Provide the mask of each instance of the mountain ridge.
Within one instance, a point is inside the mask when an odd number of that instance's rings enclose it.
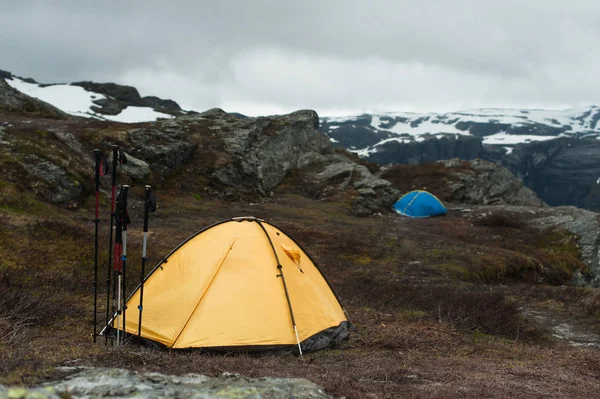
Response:
[[[0,70],[0,78],[19,92],[50,104],[73,116],[109,120],[120,122],[131,123],[154,121],[159,119],[168,118],[194,113],[194,111],[184,111],[175,100],[165,99],[154,96],[141,96],[135,87],[108,82],[102,83],[87,81],[81,81],[66,83],[41,83],[32,78],[24,78],[7,71]]]

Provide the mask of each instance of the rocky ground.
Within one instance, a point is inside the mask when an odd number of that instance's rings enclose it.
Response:
[[[241,377],[213,383],[232,386],[252,378],[304,378],[321,387],[327,395],[356,398],[435,397],[589,397],[600,388],[600,353],[596,348],[600,326],[600,294],[592,286],[598,276],[598,215],[574,208],[554,208],[546,206],[506,171],[485,163],[446,162],[384,170],[336,149],[315,129],[319,118],[310,110],[274,118],[241,118],[218,110],[150,124],[129,125],[48,115],[41,104],[29,109],[0,107],[0,383],[35,387],[64,377],[64,367],[125,368],[132,379],[174,381],[190,373],[218,377],[227,371]],[[153,184],[160,204],[150,223],[149,256],[152,265],[192,233],[216,221],[245,214],[263,217],[287,232],[313,256],[339,296],[356,327],[348,341],[339,347],[302,356],[215,355],[191,351],[168,351],[130,345],[118,349],[92,342],[93,210],[92,149],[98,147],[108,152],[111,144],[119,144],[129,156],[120,181],[131,184],[130,275],[140,274],[142,184]],[[428,189],[446,202],[450,210],[447,217],[418,220],[399,217],[388,210],[398,194],[414,189]],[[100,243],[100,276],[106,276],[106,241]],[[106,212],[110,185],[103,177],[101,205]],[[100,237],[107,237],[107,212],[101,214]],[[100,315],[104,314],[105,293],[100,289]],[[147,377],[155,371],[180,377]],[[130,291],[138,283],[130,278]]]
[[[332,397],[324,392],[322,388],[305,379],[295,378],[244,378],[237,374],[225,373],[219,377],[211,377],[195,374],[187,374],[179,376],[170,376],[159,373],[132,372],[126,369],[88,368],[80,369],[71,367],[60,369],[71,375],[60,381],[47,383],[37,388],[8,388],[0,386],[0,395],[5,395],[12,399],[25,398],[50,399],[58,399],[66,397],[87,398],[109,397],[114,398],[141,398],[145,399],[174,398],[206,399],[217,398],[259,398],[282,399],[292,398],[301,399],[327,399]]]

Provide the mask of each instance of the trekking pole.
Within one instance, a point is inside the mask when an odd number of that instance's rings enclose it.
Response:
[[[116,321],[116,347],[120,344],[121,339],[120,332],[121,316],[123,312],[121,301],[123,290],[123,280],[124,264],[126,257],[126,226],[129,222],[127,211],[127,193],[129,186],[123,185],[117,197],[115,209],[115,243],[114,266],[116,277],[116,284],[113,285],[113,294],[116,290],[117,300],[117,305],[115,317],[112,322]]]
[[[93,342],[96,343],[97,335],[97,304],[98,282],[98,238],[99,216],[99,196],[100,176],[105,174],[107,166],[103,153],[98,148],[93,150],[95,161],[95,168],[94,172],[95,178],[95,229],[94,252],[94,280],[93,284],[94,290],[94,300],[93,331]]]
[[[116,271],[113,266],[113,261],[112,257],[113,249],[113,233],[115,217],[116,184],[117,180],[117,164],[126,164],[126,158],[122,150],[116,145],[112,145],[112,152],[111,200],[110,223],[110,227],[108,253],[108,258],[107,277],[106,284],[107,288],[106,311],[106,326],[109,325],[111,318],[109,311],[110,307],[111,279],[111,274],[113,274],[113,281],[116,279]],[[116,301],[115,297],[116,293],[114,281],[113,283],[113,293],[112,298],[113,302],[112,311],[112,316],[114,316],[116,309]],[[105,343],[108,343],[108,329],[105,334]]]
[[[127,226],[130,222],[128,215],[127,208],[127,197],[129,186],[125,184],[122,188],[123,193],[122,204],[122,253],[121,260],[122,258],[123,291],[122,295],[123,299],[122,313],[123,327],[123,341],[124,343],[127,335],[126,328],[126,312],[127,306],[126,307],[127,294],[126,296],[127,290],[127,268],[126,270],[127,262]]]
[[[145,187],[144,216],[143,237],[142,257],[140,283],[140,302],[138,308],[139,312],[138,329],[138,347],[139,347],[141,340],[142,317],[143,307],[144,279],[145,275],[145,264],[147,260],[146,254],[147,248],[148,221],[149,217],[149,212],[154,212],[156,209],[156,199],[151,190],[151,186],[147,185]]]

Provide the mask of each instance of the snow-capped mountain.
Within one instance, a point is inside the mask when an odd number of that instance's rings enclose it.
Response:
[[[169,118],[187,113],[180,108],[174,101],[160,99],[156,97],[141,97],[135,88],[111,83],[76,82],[72,83],[50,84],[41,84],[32,79],[18,77],[8,72],[0,71],[0,76],[12,87],[22,93],[50,104],[71,115],[127,123],[148,122],[163,118]]]
[[[453,158],[468,160],[479,158],[496,162],[508,168],[550,205],[562,205],[567,204],[595,210],[600,209],[600,106],[555,111],[545,110],[484,109],[447,113],[416,114],[408,113],[366,114],[348,117],[322,117],[320,128],[336,146],[345,147],[370,161],[382,164],[417,164]]]
[[[504,147],[506,153],[510,153],[516,144],[550,140],[559,137],[590,138],[600,139],[600,106],[555,111],[551,110],[517,109],[483,109],[446,113],[404,113],[366,114],[347,117],[321,117],[321,130],[329,136],[332,141],[364,157],[371,158],[374,154],[383,153],[398,145],[424,141],[433,138],[448,138],[471,137],[480,139],[483,145]]]

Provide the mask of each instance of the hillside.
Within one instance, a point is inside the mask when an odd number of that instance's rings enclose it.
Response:
[[[453,158],[468,160],[479,158],[499,163],[519,177],[545,201],[552,205],[572,205],[593,210],[600,209],[600,187],[597,180],[600,174],[600,107],[592,106],[583,108],[559,111],[541,110],[486,109],[441,114],[431,113],[427,114],[395,113],[376,115],[367,114],[349,117],[321,118],[321,129],[336,146],[346,148],[369,161],[384,164],[418,164]]]
[[[19,92],[50,104],[71,115],[82,117],[128,123],[152,121],[187,114],[175,101],[162,99],[152,96],[141,97],[137,90],[133,87],[109,83],[96,83],[87,81],[66,83],[41,84],[31,78],[24,78],[16,76],[9,72],[0,70],[0,79],[4,81]]]
[[[217,376],[230,371],[246,377],[302,377],[322,386],[328,394],[350,398],[443,397],[585,397],[600,388],[600,295],[595,288],[579,286],[597,279],[599,218],[590,212],[568,207],[555,208],[546,206],[505,169],[483,162],[406,165],[384,170],[337,148],[318,130],[319,116],[310,109],[276,117],[242,118],[218,109],[152,122],[130,124],[71,116],[0,85],[0,113],[0,351],[0,383],[34,385],[62,375],[61,366],[120,367],[137,371],[157,371],[174,374],[197,373]],[[152,266],[191,234],[219,220],[248,214],[263,218],[282,228],[311,254],[339,296],[356,327],[348,341],[336,348],[299,356],[224,354],[166,350],[128,345],[119,350],[92,341],[94,202],[92,149],[99,148],[107,154],[114,143],[125,150],[129,162],[120,171],[120,182],[132,185],[128,242],[129,292],[137,285],[140,271],[143,184],[151,184],[157,193],[159,208],[151,215],[148,254]],[[422,220],[399,217],[388,210],[399,194],[414,189],[429,189],[449,206],[449,216]],[[101,178],[100,276],[106,276],[110,179]],[[104,314],[105,292],[100,289],[100,315]]]

